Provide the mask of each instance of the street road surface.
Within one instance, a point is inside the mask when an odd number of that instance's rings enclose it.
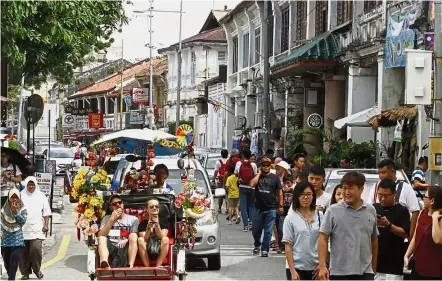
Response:
[[[227,225],[226,214],[219,215],[221,226],[221,244],[222,268],[218,271],[211,271],[207,269],[206,260],[192,260],[188,261],[188,280],[285,280],[285,259],[284,255],[279,255],[274,252],[270,252],[270,257],[266,258],[252,255],[253,243],[251,232],[242,232],[242,224],[236,225]],[[72,206],[65,195],[63,220],[60,224],[55,225],[56,245],[49,250],[44,256],[43,260],[42,271],[45,275],[44,280],[83,280],[88,279],[86,269],[87,249],[83,241],[77,241],[76,234],[76,230],[73,224],[75,216]],[[32,280],[37,277],[31,276]]]

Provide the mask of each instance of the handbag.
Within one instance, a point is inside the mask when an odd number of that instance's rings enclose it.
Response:
[[[418,242],[413,253],[413,255],[412,253],[408,259],[408,264],[407,269],[410,270],[414,271],[415,267],[415,261],[414,254],[417,250],[423,237],[418,241]],[[424,228],[424,234],[428,229],[428,228],[432,226],[432,224],[430,224]]]
[[[160,254],[161,242],[157,237],[153,236],[148,239],[147,246],[147,250],[149,258],[150,259],[156,260],[159,256]]]

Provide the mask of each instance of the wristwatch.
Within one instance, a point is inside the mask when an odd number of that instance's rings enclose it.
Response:
[[[388,223],[390,224],[386,226],[387,231],[388,230],[391,230],[392,226],[392,223]]]

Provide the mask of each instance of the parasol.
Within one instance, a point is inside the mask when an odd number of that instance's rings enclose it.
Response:
[[[118,142],[118,146],[129,153],[135,153],[141,155],[147,155],[147,144],[154,144],[154,150],[156,155],[159,156],[174,155],[179,153],[183,151],[183,149],[174,147],[165,147],[155,142],[158,140],[169,140],[173,141],[176,140],[176,136],[160,131],[156,130],[144,129],[128,129],[109,134],[104,136],[91,145],[96,145],[101,143],[112,142]]]
[[[29,166],[32,164],[26,158],[23,154],[18,151],[17,150],[6,147],[1,147],[1,153],[5,153],[8,154],[9,158],[9,163],[14,164],[19,167],[19,169],[23,172],[27,166]]]

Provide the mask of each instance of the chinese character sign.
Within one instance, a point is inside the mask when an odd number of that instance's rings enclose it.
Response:
[[[133,88],[133,91],[132,104],[137,105],[141,104],[144,105],[148,105],[149,103],[149,93],[147,88]]]
[[[99,129],[104,127],[103,120],[104,118],[102,113],[92,113],[88,115],[89,119],[89,128]]]

